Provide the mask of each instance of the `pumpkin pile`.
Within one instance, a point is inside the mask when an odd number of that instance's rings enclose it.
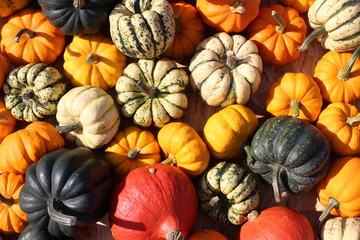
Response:
[[[3,0],[0,6],[0,239],[54,239],[213,240],[309,240],[358,239],[360,216],[360,157],[360,2],[353,0],[193,0]]]

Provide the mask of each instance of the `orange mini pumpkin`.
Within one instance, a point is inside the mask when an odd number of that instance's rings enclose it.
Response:
[[[189,240],[229,240],[224,235],[217,231],[213,229],[206,228],[204,229],[200,229],[196,231],[186,239]]]
[[[296,8],[299,13],[303,13],[307,12],[310,7],[314,2],[316,0],[279,0],[279,2],[285,6]]]
[[[1,0],[0,3],[0,17],[7,17],[16,12],[26,7],[31,1],[32,0]]]
[[[3,86],[4,82],[9,71],[9,64],[6,58],[3,54],[0,53],[0,89]]]
[[[16,118],[12,115],[10,110],[6,108],[3,97],[0,93],[0,144],[4,138],[15,130],[15,127],[17,122]]]

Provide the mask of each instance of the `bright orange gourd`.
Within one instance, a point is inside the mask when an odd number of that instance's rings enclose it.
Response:
[[[3,54],[0,53],[0,88],[2,88],[5,80],[9,71],[9,64],[6,58]]]
[[[252,21],[258,16],[259,12],[260,4],[261,0],[196,0],[196,6],[204,22],[209,26],[219,31],[229,32],[240,32],[244,30],[249,24]]]
[[[260,12],[257,18],[251,22],[247,29],[249,39],[255,42],[259,49],[259,53],[264,63],[275,65],[284,65],[293,61],[299,57],[301,52],[297,49],[302,43],[306,39],[307,27],[305,20],[301,17],[296,9],[289,7],[284,7],[279,4],[277,4],[260,8]]]
[[[0,144],[4,138],[15,130],[15,127],[17,122],[16,118],[12,115],[10,110],[6,108],[3,97],[0,93]]]
[[[279,0],[279,1],[282,5],[295,8],[299,13],[303,13],[307,12],[309,8],[313,3],[316,0]]]
[[[1,0],[0,3],[0,17],[7,17],[14,13],[15,12],[20,10],[26,7],[31,1],[32,0]]]
[[[224,235],[219,232],[215,230],[206,228],[207,229],[200,229],[194,232],[187,240],[229,240]]]

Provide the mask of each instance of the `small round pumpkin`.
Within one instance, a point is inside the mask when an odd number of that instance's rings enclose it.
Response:
[[[58,122],[57,130],[65,134],[65,138],[69,141],[74,143],[78,146],[84,146],[92,149],[99,148],[110,142],[117,132],[120,124],[120,117],[119,112],[112,97],[106,92],[100,88],[88,85],[75,87],[70,90],[59,100],[57,113],[56,114],[56,119]]]
[[[151,164],[159,163],[161,159],[160,147],[152,132],[144,129],[141,129],[135,126],[127,126],[124,130],[120,130],[109,144],[105,147],[105,159],[109,164],[113,170],[115,179],[119,180],[131,171],[136,168],[145,166]]]
[[[310,7],[314,2],[316,0],[279,0],[279,1],[282,5],[295,8],[299,13],[306,13]]]
[[[117,79],[121,76],[126,64],[126,56],[120,52],[110,39],[103,34],[97,33],[99,34],[86,34],[73,37],[72,42],[66,47],[63,55],[64,59],[64,64],[63,64],[65,76],[71,81],[72,85],[76,87],[80,86],[89,85],[101,88],[105,91],[115,86]]]
[[[30,63],[39,63],[52,64],[61,54],[65,46],[65,35],[57,28],[51,25],[49,21],[45,17],[39,9],[27,8],[10,16],[4,25],[1,30],[1,49],[11,63],[18,66]]]
[[[0,17],[7,17],[20,10],[21,10],[27,6],[32,0],[4,0],[0,1]]]
[[[0,88],[2,88],[5,80],[9,71],[10,67],[6,57],[0,52]]]
[[[206,228],[204,229],[200,229],[191,234],[187,239],[188,240],[229,240],[224,235],[217,231],[213,229]]]
[[[0,94],[0,144],[4,138],[15,130],[17,119],[11,114],[10,110],[6,108],[3,98],[2,94]]]
[[[360,218],[358,217],[351,217],[347,218],[337,217],[333,217],[329,219],[325,222],[325,223],[321,230],[321,239],[324,240],[356,240],[360,239]]]

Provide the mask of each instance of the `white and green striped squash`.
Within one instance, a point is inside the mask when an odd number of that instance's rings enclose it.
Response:
[[[58,70],[43,63],[29,63],[29,64],[16,68],[8,75],[3,88],[5,94],[4,99],[6,107],[11,110],[11,114],[16,118],[28,122],[34,122],[42,120],[56,114],[58,101],[66,92],[67,88],[62,75]]]
[[[70,142],[74,143],[78,146],[84,146],[93,149],[99,148],[110,142],[117,132],[120,124],[120,115],[113,99],[109,94],[102,89],[94,86],[87,85],[73,88],[66,93],[60,100],[58,104],[58,110],[56,114],[56,120],[59,122],[57,127],[58,131],[65,134],[65,138]]]
[[[333,217],[326,221],[323,227],[322,226],[321,236],[322,240],[359,240],[360,238],[360,218],[358,217],[343,218],[341,217]]]
[[[190,83],[194,90],[199,91],[202,98],[209,106],[220,106],[225,107],[234,104],[245,104],[257,90],[261,81],[261,75],[263,68],[263,62],[258,52],[258,48],[253,41],[247,39],[241,35],[230,35],[224,32],[220,32],[203,40],[197,47],[195,54],[191,60],[189,65],[190,75]]]
[[[188,105],[187,95],[185,91],[188,85],[189,79],[188,75],[184,69],[178,67],[175,61],[164,58],[151,60],[141,59],[136,63],[131,63],[124,69],[123,74],[117,81],[115,88],[117,93],[117,98],[118,102],[121,107],[123,115],[133,119],[134,124],[144,127],[154,126],[160,128],[172,119],[176,119],[181,117]]]
[[[173,42],[175,35],[175,20],[173,10],[170,3],[166,0],[123,0],[122,3],[117,4],[110,14],[109,18],[110,26],[110,32],[112,40],[119,50],[129,57],[136,58],[152,58],[160,56],[171,44]]]
[[[253,210],[259,205],[260,197],[255,177],[245,169],[238,164],[230,162],[223,161],[210,168],[200,179],[198,190],[199,206],[214,220],[222,224],[230,224],[239,225],[247,221],[247,214]]]
[[[315,0],[308,10],[308,17],[310,26],[315,30],[306,38],[304,42],[299,48],[301,50],[305,50],[312,40],[316,38],[321,42],[322,46],[326,49],[339,52],[355,50],[360,44],[360,1],[356,0]]]

